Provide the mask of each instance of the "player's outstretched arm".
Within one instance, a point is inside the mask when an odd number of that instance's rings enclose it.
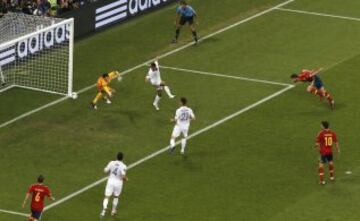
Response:
[[[339,152],[340,154],[340,150],[339,143],[338,142],[335,143],[338,154]]]
[[[176,16],[174,24],[175,22],[175,26],[178,26],[179,24],[180,18],[180,14],[178,13],[176,13]]]
[[[324,68],[320,67],[322,68],[320,68],[313,70],[311,76],[314,76],[320,73]]]
[[[194,13],[193,19],[194,17],[194,22],[196,25],[200,25],[199,24],[198,14],[196,13]]]
[[[50,200],[55,201],[55,196],[54,198],[51,194],[49,197],[49,199],[52,199]]]
[[[299,79],[298,74],[293,74],[291,75],[290,76],[290,77],[294,84],[295,83],[299,82]]]
[[[108,174],[110,171],[110,167],[111,163],[110,163],[103,169],[105,170],[103,170],[105,174]]]
[[[129,181],[129,179],[126,175],[121,178],[125,181]]]
[[[317,141],[314,146],[315,149],[319,149],[320,147],[320,145]]]
[[[119,71],[111,71],[113,72],[109,73],[109,76],[111,80],[120,76],[121,75]]]
[[[30,195],[29,193],[26,193],[26,195],[22,205],[22,208],[25,208],[27,201]]]

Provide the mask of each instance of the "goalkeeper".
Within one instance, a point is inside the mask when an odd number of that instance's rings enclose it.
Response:
[[[113,95],[115,92],[115,90],[109,87],[109,84],[113,79],[118,78],[120,81],[121,77],[121,74],[117,71],[111,71],[113,72],[103,74],[98,78],[97,83],[98,92],[96,96],[92,102],[91,103],[91,108],[96,109],[97,109],[97,103],[102,97],[106,102],[107,104],[111,104],[111,100],[110,99]]]

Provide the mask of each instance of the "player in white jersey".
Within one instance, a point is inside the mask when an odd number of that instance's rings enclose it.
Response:
[[[123,185],[123,181],[128,181],[128,177],[126,175],[127,166],[122,162],[123,158],[123,154],[124,153],[120,152],[117,155],[117,160],[109,162],[107,166],[105,167],[104,172],[110,175],[109,176],[106,186],[105,193],[105,197],[103,201],[103,209],[100,215],[102,217],[106,216],[105,215],[110,197],[113,196],[113,200],[112,209],[111,215],[113,216],[116,214],[119,197],[121,193]]]
[[[176,123],[173,130],[171,137],[170,144],[170,152],[173,152],[175,148],[175,139],[181,135],[182,133],[183,137],[181,140],[181,149],[180,153],[183,154],[185,153],[186,141],[191,121],[195,120],[195,116],[191,108],[187,107],[187,99],[183,96],[180,100],[181,107],[176,110],[176,112],[175,116],[171,121]]]
[[[150,68],[147,75],[146,74],[145,80],[146,82],[150,82],[156,89],[157,92],[154,100],[153,105],[157,111],[159,108],[158,104],[162,96],[162,90],[166,90],[165,91],[169,97],[170,98],[172,99],[176,96],[171,93],[170,89],[161,78],[160,69],[158,61],[157,61],[150,63]]]

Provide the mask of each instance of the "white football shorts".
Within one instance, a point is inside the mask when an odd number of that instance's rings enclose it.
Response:
[[[110,197],[110,196],[114,196],[116,197],[120,196],[120,195],[122,191],[123,183],[121,182],[116,182],[108,181],[105,189],[105,196]]]
[[[175,125],[172,133],[172,137],[178,138],[176,137],[178,137],[182,134],[185,137],[189,136],[188,135],[189,126],[183,126]]]

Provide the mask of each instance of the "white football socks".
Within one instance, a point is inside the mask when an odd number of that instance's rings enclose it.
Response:
[[[159,95],[156,95],[155,99],[154,100],[153,104],[157,106],[161,98]]]
[[[170,142],[170,147],[173,148],[175,147],[175,139],[171,139]]]
[[[185,152],[186,142],[187,142],[186,138],[182,138],[184,139],[181,139],[181,153],[184,153]]]
[[[164,89],[167,94],[170,98],[173,98],[174,96],[171,92],[169,87],[168,86],[164,86]]]
[[[118,204],[119,198],[114,198],[113,201],[113,206],[112,204],[113,208],[112,206],[112,211],[115,212]]]
[[[103,210],[105,211],[107,208],[109,200],[108,198],[105,198],[103,202]]]

